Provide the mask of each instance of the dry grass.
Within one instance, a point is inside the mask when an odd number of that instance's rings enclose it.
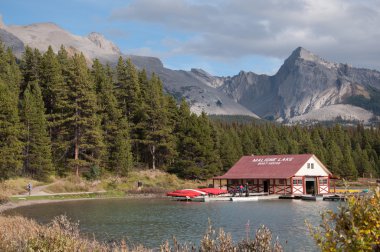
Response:
[[[0,250],[3,251],[15,252],[22,251],[101,251],[124,251],[122,252],[133,251],[140,252],[151,251],[141,246],[135,246],[130,249],[124,241],[123,241],[118,244],[104,244],[94,240],[86,239],[80,236],[78,224],[69,222],[65,216],[56,217],[49,225],[41,225],[32,220],[27,219],[23,217],[4,217],[0,216]]]
[[[68,176],[68,177],[57,180],[53,183],[47,186],[44,190],[45,192],[52,193],[60,193],[81,192],[91,192],[95,191],[102,190],[100,181],[88,181],[82,178],[83,177],[79,177],[72,175],[74,176]]]
[[[186,188],[191,188],[204,187],[206,182],[179,179],[176,175],[169,174],[159,170],[147,170],[131,171],[127,177],[105,176],[100,180],[92,181],[87,180],[81,177],[77,177],[74,175],[63,178],[50,178],[50,184],[48,184],[26,178],[19,178],[7,180],[0,183],[0,198],[4,199],[12,195],[26,193],[26,185],[31,181],[35,193],[36,186],[47,185],[39,189],[47,193],[60,193],[83,192],[92,192],[104,190],[114,192],[118,192],[118,194],[161,194],[170,190]],[[137,182],[142,182],[143,186],[142,188],[137,188]]]
[[[42,182],[26,178],[14,178],[4,181],[0,182],[0,194],[4,196],[8,196],[17,194],[21,194],[27,192],[26,187],[29,182],[31,182],[35,188],[35,186],[43,185],[44,183]]]
[[[167,191],[175,189],[188,188],[196,188],[200,186],[204,186],[204,182],[196,181],[183,180],[179,179],[176,175],[171,174],[158,170],[143,170],[141,171],[131,171],[127,177],[110,177],[102,181],[103,187],[107,190],[120,190],[125,192],[132,193],[137,189],[137,183],[142,182],[143,186],[142,191],[146,190],[148,192],[154,193],[154,192],[158,193]]]
[[[101,243],[95,240],[84,239],[79,232],[78,224],[69,222],[65,216],[56,217],[49,225],[41,225],[32,220],[27,219],[23,217],[8,217],[0,216],[0,251],[22,251],[104,251],[143,252],[154,251],[143,246],[144,245],[128,246],[123,240],[119,243],[107,244]],[[200,247],[188,244],[179,244],[174,236],[172,245],[167,241],[160,246],[160,252],[191,252],[189,251],[214,252],[245,251],[270,251],[277,252],[284,251],[278,241],[272,242],[272,235],[269,229],[263,226],[258,229],[254,238],[243,240],[237,243],[233,241],[230,234],[221,229],[217,232],[209,223],[208,229],[200,242]]]

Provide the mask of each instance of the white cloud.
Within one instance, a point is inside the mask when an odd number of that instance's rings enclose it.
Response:
[[[228,60],[249,55],[261,55],[283,59],[289,55],[291,51],[297,47],[302,46],[327,59],[339,62],[346,62],[355,65],[380,69],[380,48],[377,43],[380,39],[380,0],[365,0],[361,1],[351,0],[261,0],[254,1],[238,0],[191,1],[185,0],[134,0],[124,8],[114,11],[111,18],[118,20],[148,22],[163,26],[168,33],[168,41],[173,41],[169,47],[173,54],[193,54],[208,58]],[[170,39],[170,31],[187,32],[192,35],[183,40],[177,41],[174,35]]]

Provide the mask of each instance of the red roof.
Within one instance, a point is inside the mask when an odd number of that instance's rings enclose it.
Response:
[[[243,156],[233,167],[228,170],[226,174],[213,178],[216,179],[285,179],[294,176],[309,159],[315,155],[309,154],[300,154],[298,155],[276,155],[254,156]]]

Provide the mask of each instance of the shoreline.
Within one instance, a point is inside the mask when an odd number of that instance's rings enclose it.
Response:
[[[118,199],[145,199],[160,198],[164,198],[164,194],[127,194],[127,195],[119,197],[107,197],[87,198],[83,198],[61,199],[51,199],[31,200],[27,200],[16,202],[9,202],[0,205],[0,215],[3,215],[4,212],[8,210],[14,209],[20,207],[35,205],[40,204],[44,204],[62,202],[74,201],[87,200]]]

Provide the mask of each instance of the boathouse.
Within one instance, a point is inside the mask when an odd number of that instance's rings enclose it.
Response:
[[[295,195],[312,194],[326,194],[330,192],[330,181],[332,174],[314,154],[300,154],[298,155],[276,155],[254,156],[244,156],[222,176],[214,177],[213,180],[214,186],[227,187],[227,190],[234,190],[241,185],[248,185],[250,192],[255,193],[282,194],[291,194]]]

